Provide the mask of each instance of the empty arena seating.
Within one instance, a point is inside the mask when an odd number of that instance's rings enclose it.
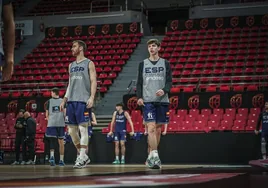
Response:
[[[18,9],[19,11],[19,8],[23,6],[23,4],[27,1],[25,0],[14,0],[12,1],[13,9],[13,10],[15,14]]]
[[[70,0],[42,0],[29,12],[28,16],[34,15],[39,14],[37,15],[62,14],[77,13],[90,12],[91,8],[91,4],[94,9],[94,12],[107,12],[108,10],[108,0],[107,1],[101,0],[103,1],[80,0],[74,0],[76,1]],[[112,5],[114,1],[110,1],[110,5]]]
[[[235,132],[237,131],[242,132],[255,130],[260,112],[260,108],[241,108],[237,109],[231,108],[225,109],[192,109],[188,110],[184,109],[180,109],[176,112],[175,110],[170,110],[170,121],[167,132],[170,133],[200,132],[223,131],[231,131]],[[142,124],[143,120],[142,116],[140,111],[136,110],[131,112],[132,119],[134,126],[136,132],[144,132],[144,125]],[[109,124],[108,128],[103,128],[102,133],[108,133],[110,125]],[[130,127],[128,124],[127,131],[130,132]]]
[[[63,37],[55,38],[45,38],[42,43],[29,54],[22,61],[20,65],[16,65],[13,77],[10,81],[3,85],[1,85],[2,91],[0,95],[0,98],[5,98],[10,96],[14,97],[29,96],[41,91],[42,96],[50,97],[50,93],[49,89],[56,87],[60,87],[60,96],[64,95],[69,77],[68,72],[68,67],[69,63],[75,60],[71,52],[72,41],[75,40],[80,39],[86,42],[88,46],[88,50],[85,55],[95,63],[98,80],[98,84],[101,93],[105,93],[113,82],[113,81],[117,76],[139,42],[142,34],[138,33],[139,34],[131,34],[92,36]]]
[[[216,29],[200,30],[185,30],[181,31],[167,32],[162,42],[162,46],[161,51],[162,57],[168,59],[171,64],[173,72],[173,85],[172,92],[179,92],[180,88],[187,92],[191,92],[198,87],[207,91],[214,91],[218,89],[221,91],[229,91],[232,89],[237,91],[246,89],[249,90],[257,90],[259,86],[267,86],[268,75],[267,72],[268,68],[265,62],[267,61],[268,55],[267,46],[268,28],[266,25],[261,27],[228,28],[224,29],[220,28]]]

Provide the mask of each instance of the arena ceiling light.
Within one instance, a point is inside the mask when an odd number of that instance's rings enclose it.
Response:
[[[87,16],[79,16],[67,17],[66,19],[70,20],[77,19],[87,19],[100,18],[115,17],[124,16],[124,14],[122,13],[118,14],[101,15]]]

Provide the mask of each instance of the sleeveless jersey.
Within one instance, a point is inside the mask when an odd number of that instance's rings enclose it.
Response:
[[[63,100],[62,98],[53,98],[49,100],[49,110],[48,108],[49,114],[49,118],[47,127],[65,127],[65,122],[64,113],[60,111],[60,105]]]
[[[267,133],[268,133],[268,112],[262,112],[262,132]]]
[[[165,87],[166,79],[166,69],[165,60],[161,58],[160,58],[156,64],[152,64],[150,60],[145,58],[144,62],[143,73],[143,98],[144,102],[156,102],[169,103],[168,93],[160,97],[156,96],[156,92],[160,89],[162,89]]]
[[[72,62],[69,73],[70,75],[69,91],[68,102],[85,102],[85,104],[90,97],[91,93],[91,85],[90,78],[89,69],[88,69],[90,61],[89,59],[86,59],[77,64],[76,61]]]
[[[124,110],[120,115],[118,111],[116,114],[115,125],[115,132],[123,132],[121,131],[126,130],[126,126],[127,120],[124,114]]]
[[[0,54],[4,55],[3,45],[2,40],[2,29],[0,26]],[[2,1],[4,0],[0,0],[0,22],[2,22],[2,16],[3,2]]]

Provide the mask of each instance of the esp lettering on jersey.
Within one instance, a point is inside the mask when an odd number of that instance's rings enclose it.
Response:
[[[75,66],[77,67],[72,67],[70,71],[70,73],[77,72],[81,72],[85,70],[84,67]]]

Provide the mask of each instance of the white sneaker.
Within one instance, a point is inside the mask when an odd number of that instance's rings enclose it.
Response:
[[[28,161],[24,164],[29,165],[34,165],[35,163],[31,160]]]
[[[14,161],[11,165],[19,165],[20,163],[18,161]]]
[[[24,161],[23,161],[19,164],[24,165],[27,163]]]
[[[72,167],[75,168],[79,168],[77,169],[85,168],[88,163],[89,165],[90,161],[90,160],[88,156],[86,155],[84,159],[83,159],[80,157],[78,157],[74,166]]]

